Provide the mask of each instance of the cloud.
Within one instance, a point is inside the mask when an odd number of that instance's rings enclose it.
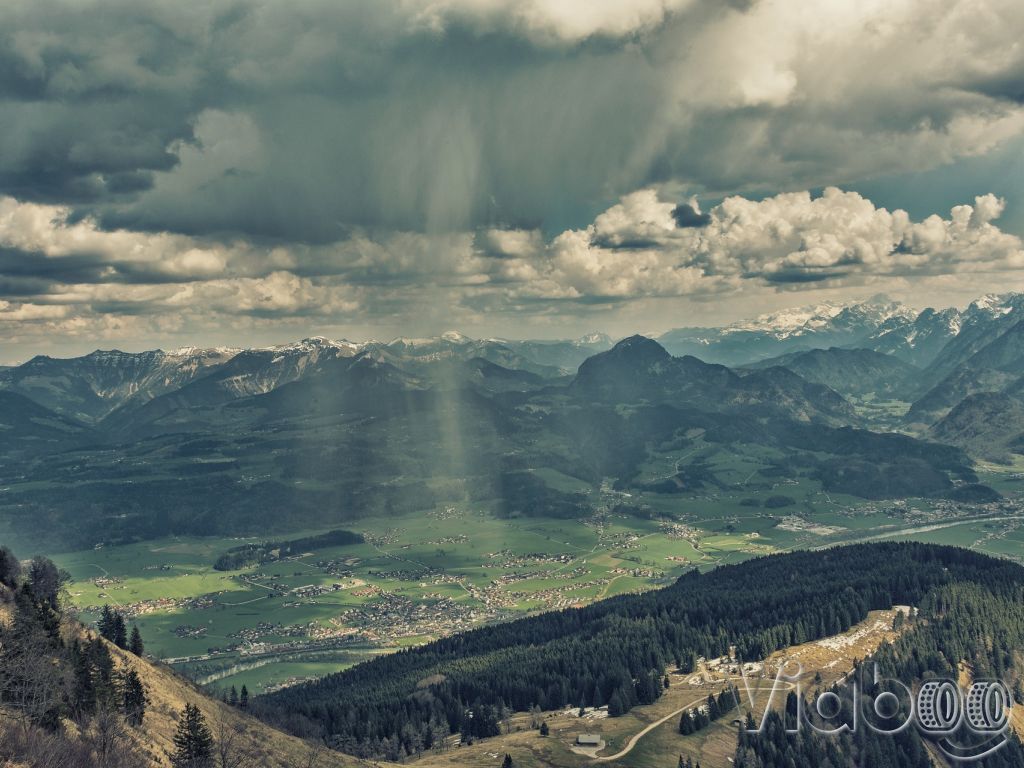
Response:
[[[583,225],[585,213],[638,189],[659,186],[665,198],[803,189],[933,166],[987,150],[1024,131],[1019,75],[1024,69],[1024,19],[1015,0],[867,0],[858,3],[722,2],[715,0],[591,0],[410,0],[404,3],[303,1],[284,5],[242,0],[183,1],[170,6],[157,0],[103,0],[104,13],[71,0],[15,0],[0,7],[0,192],[27,201],[72,205],[74,218],[90,215],[104,228],[309,244],[344,242],[360,231],[460,232],[481,228]]]
[[[860,194],[829,187],[819,195],[803,192],[782,193],[757,200],[731,195],[702,213],[697,199],[681,204],[650,187],[625,196],[584,227],[566,230],[548,239],[537,229],[490,228],[458,233],[356,232],[347,240],[326,244],[284,244],[126,230],[106,231],[94,219],[75,219],[67,207],[0,199],[0,327],[9,348],[37,352],[40,345],[109,342],[146,339],[173,339],[177,345],[211,339],[251,344],[254,337],[323,333],[327,328],[363,328],[363,336],[377,336],[381,326],[407,332],[411,316],[418,332],[456,326],[495,333],[539,329],[625,326],[622,331],[649,330],[655,318],[712,301],[733,317],[779,303],[771,297],[797,289],[832,298],[881,289],[898,296],[971,296],[993,289],[1023,287],[1024,242],[997,226],[1005,201],[989,193],[952,208],[948,215],[914,220],[905,211],[882,208]]]
[[[977,197],[973,205],[956,205],[946,219],[934,215],[915,223],[905,211],[880,208],[861,195],[831,187],[815,198],[808,192],[784,193],[756,201],[733,195],[699,217],[700,227],[686,226],[698,209],[692,204],[682,227],[678,221],[679,206],[660,201],[652,189],[634,193],[596,218],[589,228],[564,232],[527,266],[505,269],[521,278],[520,294],[556,300],[636,299],[652,297],[721,294],[758,286],[818,284],[859,286],[873,279],[941,276],[968,271],[994,273],[1014,270],[1024,263],[1024,244],[1019,237],[1003,232],[992,222],[1004,210],[1004,201],[990,194]]]
[[[633,192],[595,217],[589,227],[567,230],[546,241],[538,230],[481,229],[474,233],[361,232],[339,243],[289,246],[124,230],[105,231],[93,219],[73,219],[68,208],[0,199],[0,284],[5,302],[0,321],[47,321],[64,319],[70,306],[83,316],[124,315],[156,317],[174,312],[190,316],[199,324],[216,325],[218,317],[366,319],[420,311],[504,311],[525,304],[540,312],[542,303],[572,314],[574,305],[621,304],[657,297],[732,296],[739,292],[811,285],[824,287],[857,286],[881,279],[947,276],[967,272],[997,275],[1024,266],[1024,245],[1019,237],[1002,231],[995,222],[1004,209],[1004,201],[990,193],[953,208],[946,219],[935,214],[916,222],[904,211],[878,207],[860,194],[830,187],[817,197],[805,192],[783,193],[757,200],[732,195],[702,214],[697,200],[682,204],[662,200],[655,188]],[[63,308],[50,317],[39,307]]]
[[[559,45],[575,43],[595,36],[616,38],[649,31],[663,23],[670,14],[694,4],[690,0],[635,0],[629,4],[616,0],[470,0],[437,0],[426,4],[415,17],[416,21],[434,32],[442,33],[454,23],[466,24],[480,33],[511,29],[519,31],[534,42],[543,45]]]

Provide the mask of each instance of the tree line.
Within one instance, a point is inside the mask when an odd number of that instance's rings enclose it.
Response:
[[[277,561],[293,555],[321,548],[364,543],[364,537],[359,533],[338,529],[323,534],[283,541],[270,541],[246,544],[231,548],[219,556],[212,567],[218,571],[235,570],[253,565]]]

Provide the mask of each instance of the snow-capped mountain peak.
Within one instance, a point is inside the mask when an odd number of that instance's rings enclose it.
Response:
[[[723,333],[756,332],[767,333],[777,339],[782,339],[825,331],[836,326],[859,325],[879,326],[893,318],[913,318],[918,312],[900,303],[891,301],[885,296],[879,295],[865,301],[855,302],[826,302],[787,309],[762,315],[752,319],[732,324],[721,329]]]
[[[450,330],[441,334],[440,339],[447,342],[457,344],[463,344],[471,342],[473,340],[458,331]]]
[[[575,345],[580,346],[605,345],[610,345],[613,341],[611,337],[604,333],[595,331],[587,334],[575,340]]]

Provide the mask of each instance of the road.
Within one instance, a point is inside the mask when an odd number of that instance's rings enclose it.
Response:
[[[596,762],[606,762],[619,759],[627,755],[636,745],[642,737],[675,717],[681,716],[683,712],[707,701],[707,694],[696,699],[647,726],[630,738],[625,747],[616,754],[608,756],[598,756],[594,758]],[[783,688],[793,689],[792,683],[783,683]],[[762,691],[765,687],[759,684],[753,689]],[[734,681],[739,678],[729,678]]]
[[[707,694],[698,698],[658,720],[650,724],[640,731],[632,736],[623,749],[619,752],[613,755],[596,757],[596,762],[604,762],[616,760],[621,758],[628,754],[636,745],[641,738],[656,728],[675,717],[679,717],[686,710],[690,709],[707,700]]]

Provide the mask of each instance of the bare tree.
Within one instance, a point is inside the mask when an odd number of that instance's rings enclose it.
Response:
[[[246,741],[247,727],[242,723],[234,720],[219,712],[214,721],[213,729],[215,742],[215,756],[217,768],[247,768],[258,765],[258,754]]]
[[[123,716],[115,709],[105,706],[101,706],[93,719],[87,735],[96,755],[98,768],[116,768],[123,763],[120,757],[124,752],[127,740]]]
[[[19,623],[14,629],[0,632],[0,686],[9,708],[14,711],[25,733],[34,725],[47,722],[58,707],[61,692],[65,684],[64,676],[55,657],[52,644],[43,633],[24,629]]]
[[[307,742],[307,750],[304,763],[303,764],[304,768],[317,768],[321,758],[327,748],[324,742],[317,740]]]

